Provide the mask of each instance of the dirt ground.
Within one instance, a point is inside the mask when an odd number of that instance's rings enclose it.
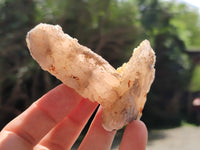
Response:
[[[196,126],[187,125],[179,127],[170,129],[154,130],[150,131],[148,137],[148,142],[146,150],[199,150],[200,148],[200,126],[198,127]],[[118,148],[121,138],[121,134],[119,134],[115,139],[111,150],[118,150]]]
[[[199,127],[187,125],[185,126],[183,126],[175,128],[170,129],[154,130],[150,131],[148,137],[148,142],[146,150],[196,150],[200,149],[200,125]],[[118,150],[119,145],[122,137],[122,132],[119,133],[118,132],[114,140],[111,150]],[[77,149],[78,145],[77,145],[72,148],[72,150],[73,150]]]
[[[149,138],[147,148],[147,150],[196,150],[200,149],[200,127],[192,126],[183,126],[178,128],[159,130],[154,130],[149,133]]]

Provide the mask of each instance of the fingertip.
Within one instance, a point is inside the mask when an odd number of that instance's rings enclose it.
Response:
[[[140,134],[144,136],[147,141],[148,135],[148,133],[147,128],[144,122],[140,120],[135,120],[133,121],[129,124],[128,124],[126,128],[128,128],[128,130],[138,130],[136,131],[140,132]]]
[[[127,125],[127,127],[125,129],[122,140],[120,145],[119,150],[145,150],[146,148],[148,134],[146,126],[143,122],[139,120],[136,120]]]

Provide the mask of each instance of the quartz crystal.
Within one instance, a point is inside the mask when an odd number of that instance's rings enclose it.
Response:
[[[146,99],[147,94],[154,79],[155,71],[154,67],[155,61],[155,55],[153,49],[152,49],[148,40],[144,40],[133,52],[132,56],[129,61],[119,68],[117,70],[111,66],[108,62],[98,55],[93,52],[88,48],[79,44],[77,39],[71,37],[63,32],[61,27],[57,25],[40,24],[28,32],[26,40],[28,47],[32,56],[40,65],[42,69],[47,71],[63,82],[63,83],[72,88],[82,96],[94,102],[95,101],[99,103],[103,108],[103,126],[106,130],[110,131],[119,129],[132,121],[141,117],[142,112]]]

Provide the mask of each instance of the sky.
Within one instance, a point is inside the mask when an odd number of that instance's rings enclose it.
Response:
[[[198,0],[181,0],[179,1],[183,1],[193,6],[198,8],[200,13],[200,1]]]
[[[183,2],[197,8],[199,11],[199,15],[200,13],[200,0],[177,0],[175,1]],[[162,0],[165,1],[173,1],[171,0]]]

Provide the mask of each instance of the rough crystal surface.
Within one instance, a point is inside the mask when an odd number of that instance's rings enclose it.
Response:
[[[26,39],[28,47],[32,56],[40,65],[42,69],[51,73],[68,86],[76,90],[82,96],[94,102],[96,101],[103,106],[103,126],[106,130],[110,131],[115,129],[119,129],[133,120],[139,119],[146,100],[146,96],[154,79],[155,69],[154,70],[155,59],[155,55],[148,41],[144,40],[133,52],[132,56],[129,61],[120,68],[116,70],[106,61],[100,56],[96,54],[86,47],[79,44],[77,40],[64,33],[63,32],[61,27],[57,25],[39,24],[28,33]]]

